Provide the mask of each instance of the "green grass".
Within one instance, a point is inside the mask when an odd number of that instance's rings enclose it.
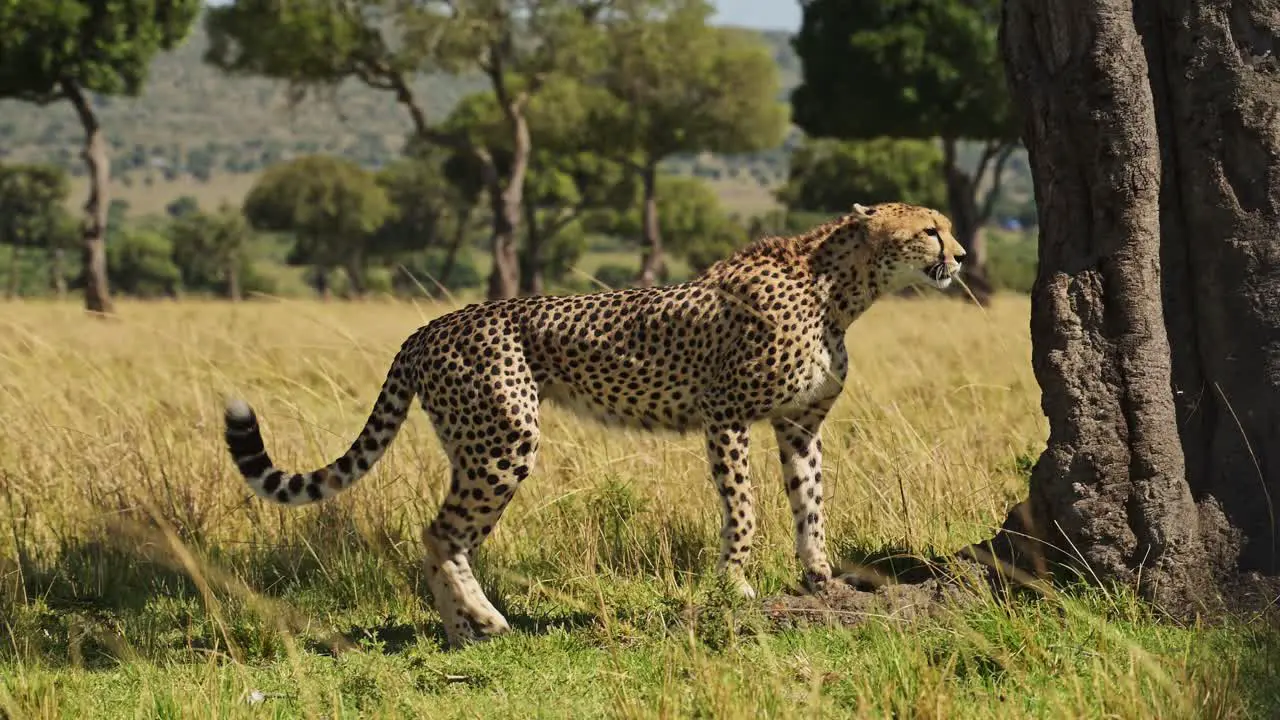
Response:
[[[873,616],[857,627],[778,628],[755,605],[734,599],[711,573],[717,551],[718,511],[698,439],[606,430],[548,408],[539,466],[475,561],[480,582],[513,624],[514,633],[461,651],[446,651],[438,619],[425,600],[418,532],[434,513],[444,486],[445,461],[425,419],[416,412],[382,462],[358,487],[322,507],[290,510],[249,499],[220,443],[221,395],[231,389],[256,403],[274,460],[289,467],[312,466],[343,447],[360,426],[387,362],[406,333],[442,306],[372,301],[363,303],[122,303],[119,322],[93,322],[71,305],[29,302],[0,308],[0,683],[4,717],[712,717],[1129,718],[1270,717],[1280,710],[1277,635],[1242,618],[1207,630],[1160,620],[1123,590],[1078,588],[1006,602],[990,597],[911,624]],[[843,562],[898,545],[923,553],[951,550],[986,536],[1025,490],[1027,461],[1046,433],[1029,364],[1025,298],[1000,297],[988,311],[938,299],[882,302],[852,328],[850,380],[824,432],[831,554]],[[760,525],[749,576],[762,597],[787,591],[798,578],[772,437],[757,427],[751,456]]]

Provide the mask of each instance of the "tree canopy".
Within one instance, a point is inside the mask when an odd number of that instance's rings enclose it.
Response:
[[[294,257],[322,269],[341,266],[347,271],[354,291],[359,294],[364,291],[364,273],[374,233],[392,214],[393,208],[385,191],[374,175],[348,160],[329,156],[318,155],[303,157],[273,166],[261,175],[244,201],[244,214],[256,229],[292,232],[296,238]]]
[[[887,137],[991,139],[1016,139],[1017,134],[997,45],[1000,0],[811,0],[804,4],[803,23],[792,44],[804,65],[804,80],[792,93],[794,121],[809,135],[845,139]]]
[[[211,38],[207,61],[229,72],[284,79],[300,94],[317,87],[333,87],[347,78],[390,92],[408,112],[420,139],[475,156],[491,203],[493,266],[489,297],[514,296],[519,282],[515,234],[520,223],[524,177],[531,148],[524,108],[546,81],[558,72],[585,71],[599,57],[589,28],[600,7],[599,0],[427,0],[423,2],[388,4],[379,0],[360,0],[349,3],[284,3],[277,0],[240,0],[210,11],[208,24]],[[410,83],[414,74],[429,71],[478,73],[487,79],[505,119],[504,129],[511,138],[512,165],[505,183],[488,153],[464,133],[444,131],[431,124]]]
[[[776,146],[782,142],[788,125],[787,107],[779,101],[779,75],[773,57],[759,40],[734,29],[712,26],[708,21],[714,9],[704,0],[622,0],[606,22],[607,64],[598,79],[616,102],[594,105],[593,125],[621,154],[640,153],[644,162],[655,163],[674,154],[690,152],[744,153]]]
[[[46,165],[0,165],[0,244],[25,247],[51,247],[51,240],[66,226],[66,213],[63,206],[69,192],[69,183],[66,173],[57,167]]]
[[[847,141],[824,139],[809,139],[792,154],[788,182],[778,191],[779,200],[792,209],[829,213],[845,213],[854,203],[871,204],[890,201],[902,201],[934,207],[945,205],[946,195],[941,170],[944,155],[934,142],[909,139],[878,138],[864,141]]]
[[[63,98],[70,83],[83,90],[102,94],[136,96],[142,91],[153,57],[160,51],[171,49],[184,40],[203,4],[202,0],[114,0],[109,3],[86,0],[0,0],[0,97],[45,103]]]
[[[697,177],[664,176],[658,187],[657,201],[660,229],[667,249],[675,256],[684,258],[694,272],[700,272],[746,243],[748,239],[745,229],[727,214],[714,190]],[[640,204],[632,201],[623,212],[602,216],[591,224],[591,228],[622,236],[636,236],[642,231],[643,219]]]
[[[231,300],[239,300],[241,293],[241,268],[245,261],[246,247],[252,235],[252,231],[240,209],[224,204],[215,211],[208,212],[195,208],[176,217],[171,224],[169,232],[172,240],[175,263],[181,271],[184,288],[219,286]]]

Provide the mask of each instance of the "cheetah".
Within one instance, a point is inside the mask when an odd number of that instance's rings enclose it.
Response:
[[[744,572],[756,529],[748,467],[748,426],[763,420],[772,425],[794,522],[794,543],[806,586],[814,590],[833,577],[824,542],[821,426],[842,388],[847,371],[846,330],[878,297],[918,283],[945,289],[959,272],[965,251],[955,239],[949,219],[934,209],[901,203],[852,206],[852,212],[798,235],[760,237],[686,283],[654,288],[634,288],[577,295],[525,297],[472,304],[432,320],[409,335],[395,355],[366,425],[346,453],[321,469],[299,474],[276,469],[266,452],[255,413],[242,399],[229,398],[225,415],[225,442],[240,472],[257,496],[289,506],[325,501],[353,485],[379,460],[408,414],[413,396],[420,400],[451,464],[451,481],[442,506],[422,534],[428,588],[452,648],[509,631],[508,622],[485,595],[472,572],[468,556],[486,539],[520,486],[532,473],[540,441],[539,404],[548,400],[614,426],[704,433],[708,465],[722,505],[721,544],[717,569],[748,599],[756,595]]]

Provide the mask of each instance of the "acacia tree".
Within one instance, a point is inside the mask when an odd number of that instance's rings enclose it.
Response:
[[[976,299],[985,303],[991,294],[980,227],[990,217],[1008,157],[1016,146],[1017,127],[1012,115],[997,46],[999,0],[805,0],[802,25],[792,43],[804,66],[803,82],[792,94],[794,121],[810,136],[863,140],[876,137],[941,138],[949,211],[958,240],[967,249],[965,282]],[[975,172],[969,173],[960,166],[961,140],[983,141]],[[985,192],[978,192],[989,172]]]
[[[322,296],[327,296],[326,272],[331,268],[340,267],[346,271],[354,296],[364,295],[367,262],[378,250],[370,245],[376,231],[392,214],[392,207],[385,191],[373,175],[349,160],[328,156],[307,156],[272,166],[259,177],[244,201],[244,214],[256,229],[293,232],[297,240],[292,257],[314,265],[318,273],[317,288]]]
[[[225,71],[287,80],[300,99],[312,90],[330,88],[350,78],[393,95],[408,112],[417,138],[473,157],[481,173],[491,207],[493,264],[488,293],[490,298],[514,297],[519,287],[517,248],[526,170],[532,146],[526,115],[527,104],[552,74],[590,64],[594,58],[587,30],[599,8],[597,0],[430,0],[389,4],[381,0],[354,0],[342,3],[277,0],[239,0],[209,10],[207,23],[211,42],[205,59]],[[481,73],[497,98],[513,148],[511,167],[504,177],[488,150],[470,142],[465,134],[433,127],[411,84],[419,72]]]
[[[0,0],[0,98],[46,104],[65,100],[71,104],[85,132],[83,155],[90,183],[82,231],[82,249],[87,310],[110,314],[112,307],[107,278],[106,249],[109,173],[108,146],[90,94],[137,96],[143,88],[151,61],[158,52],[178,46],[185,38],[203,3],[199,0],[118,0],[108,3],[85,0]]]
[[[635,197],[635,184],[628,168],[610,156],[612,149],[601,145],[603,137],[591,129],[595,106],[612,101],[601,89],[563,76],[550,80],[528,107],[527,118],[536,147],[529,157],[523,208],[525,241],[520,257],[522,294],[543,293],[548,259],[558,258],[562,264],[574,254],[566,245],[581,234],[571,232],[589,212],[611,211]],[[467,134],[471,143],[486,149],[505,178],[512,171],[514,154],[509,135],[503,131],[504,119],[493,92],[482,92],[462,99],[443,126]]]
[[[646,286],[655,284],[663,266],[663,249],[658,212],[658,165],[675,154],[696,152],[743,153],[775,147],[782,142],[787,126],[787,109],[778,99],[780,91],[777,66],[769,50],[758,38],[737,30],[707,25],[713,9],[706,0],[618,0],[605,23],[609,57],[600,79],[616,102],[599,105],[599,117],[591,123],[604,138],[600,145],[614,148],[617,157],[629,163],[642,181],[643,235],[646,252],[635,284]]]
[[[1242,571],[1277,574],[1277,498],[1280,486],[1280,246],[1275,237],[1280,218],[1280,67],[1270,52],[1280,36],[1280,13],[1274,0],[1225,3],[1184,0],[1005,0],[1001,36],[1010,87],[1022,113],[1040,220],[1039,270],[1032,297],[1033,360],[1050,426],[1050,439],[1032,474],[1029,499],[1010,516],[1008,539],[1027,534],[1048,544],[1010,542],[1018,558],[1051,547],[1072,548],[1099,578],[1137,584],[1142,593],[1178,613],[1228,590]]]

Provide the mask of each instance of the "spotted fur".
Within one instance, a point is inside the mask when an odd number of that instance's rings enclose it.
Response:
[[[449,491],[433,522],[424,531],[428,585],[452,645],[509,629],[474,579],[467,558],[492,530],[522,482],[531,475],[540,442],[539,405],[547,399],[609,423],[642,428],[705,432],[709,469],[722,501],[720,566],[746,597],[755,595],[744,574],[756,526],[748,467],[748,427],[767,420],[775,433],[794,524],[796,552],[811,586],[831,578],[823,526],[820,427],[842,388],[848,364],[844,335],[848,326],[879,296],[921,281],[944,289],[959,270],[964,251],[955,240],[949,219],[932,209],[896,203],[864,207],[801,235],[758,239],[686,284],[568,296],[531,297],[473,304],[435,319],[409,336],[396,354],[366,425],[344,455],[319,470],[294,474],[276,468],[265,450],[254,411],[240,399],[227,403],[225,439],[238,468],[256,494],[280,504],[299,505],[325,500],[350,487],[376,463],[403,423],[414,395],[423,405],[453,466]]]

